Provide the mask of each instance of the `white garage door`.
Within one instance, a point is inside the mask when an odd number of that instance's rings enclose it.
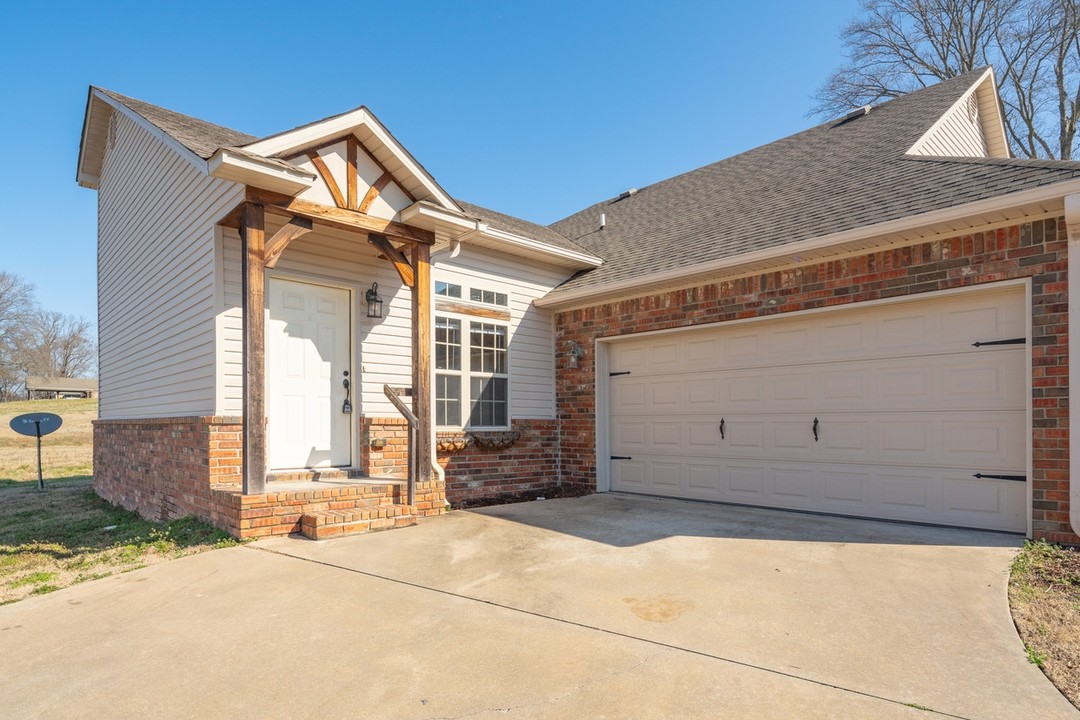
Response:
[[[1009,531],[1026,531],[1026,327],[1024,291],[1017,287],[993,291],[967,292],[938,298],[661,334],[612,342],[609,348],[609,381],[611,488],[619,491]]]

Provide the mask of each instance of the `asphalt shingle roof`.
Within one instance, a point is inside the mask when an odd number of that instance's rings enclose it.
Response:
[[[225,147],[239,147],[255,141],[256,137],[135,99],[101,88],[96,89],[116,101],[124,105],[150,122],[185,147],[203,159],[208,159],[219,149]]]
[[[501,213],[470,203],[454,198],[465,213],[487,223],[490,227],[535,240],[553,246],[578,252],[589,253],[586,249],[579,244],[570,240],[554,229]]]
[[[847,121],[833,121],[644,188],[629,197],[605,200],[553,224],[552,228],[605,260],[604,265],[572,278],[549,295],[626,280],[751,252],[1080,177],[1080,162],[908,156],[904,154],[983,74],[977,71],[878,105],[867,114]],[[606,215],[606,227],[599,229],[600,213]]]

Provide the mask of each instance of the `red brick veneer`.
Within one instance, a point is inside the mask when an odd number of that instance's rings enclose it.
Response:
[[[1080,543],[1069,522],[1068,323],[1066,262],[1067,239],[1063,217],[1022,224],[853,257],[645,295],[556,314],[558,358],[557,402],[561,426],[562,481],[596,488],[594,353],[589,353],[576,369],[565,365],[570,340],[588,349],[595,339],[640,332],[721,322],[975,285],[1016,278],[1032,278],[1033,528],[1035,536],[1058,542]]]
[[[483,449],[473,444],[458,452],[437,452],[437,460],[446,473],[446,499],[452,504],[461,501],[548,488],[559,484],[558,429],[557,420],[513,420],[511,430],[521,434],[514,444],[502,450]],[[407,474],[407,423],[401,418],[361,418],[361,469],[369,475],[391,474],[403,477]],[[385,440],[386,444],[381,449],[371,448],[371,440]],[[469,435],[465,433],[439,433],[439,437]]]
[[[437,459],[446,472],[447,499],[452,503],[506,494],[545,489],[559,484],[558,424],[556,420],[530,420],[513,420],[511,430],[521,434],[514,444],[502,450],[485,449],[471,443],[463,450],[451,453],[437,453]]]
[[[242,427],[239,418],[206,416],[127,420],[94,420],[94,488],[99,495],[110,502],[155,520],[165,521],[191,515],[208,520],[212,518],[211,484],[238,484],[241,480]]]

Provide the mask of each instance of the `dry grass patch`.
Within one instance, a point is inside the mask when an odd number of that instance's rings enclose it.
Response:
[[[1025,647],[1030,661],[1038,665],[1053,683],[1076,707],[1080,709],[1080,550],[1060,547],[1040,541],[1027,543],[1014,562],[1009,585],[1009,597],[1013,618]]]
[[[44,491],[38,490],[35,482],[0,481],[0,604],[14,602],[31,595],[47,593],[78,583],[132,570],[198,552],[238,544],[224,532],[188,517],[165,524],[146,521],[136,514],[111,506],[94,494],[90,478],[69,478],[49,482]]]
[[[98,400],[71,399],[67,400],[43,400],[0,403],[0,482],[37,480],[36,438],[18,435],[9,428],[10,420],[17,415],[33,412],[50,412],[61,416],[63,423],[59,430],[43,438],[42,445],[43,474],[46,479],[76,476],[88,476],[92,474],[93,442],[92,421],[97,418]]]

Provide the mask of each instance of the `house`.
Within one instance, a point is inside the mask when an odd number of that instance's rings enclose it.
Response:
[[[409,523],[465,498],[570,484],[589,491],[617,491],[1011,532],[1080,543],[1080,483],[1071,483],[1069,382],[1068,337],[1079,312],[1070,312],[1068,247],[1080,238],[1080,163],[1010,158],[992,71],[984,68],[596,205],[545,228],[455,199],[365,107],[268,137],[253,137],[98,88],[90,88],[78,165],[78,182],[99,192],[100,417],[95,426],[95,487],[104,498],[156,518],[195,513],[243,537],[297,531],[316,537]]]

